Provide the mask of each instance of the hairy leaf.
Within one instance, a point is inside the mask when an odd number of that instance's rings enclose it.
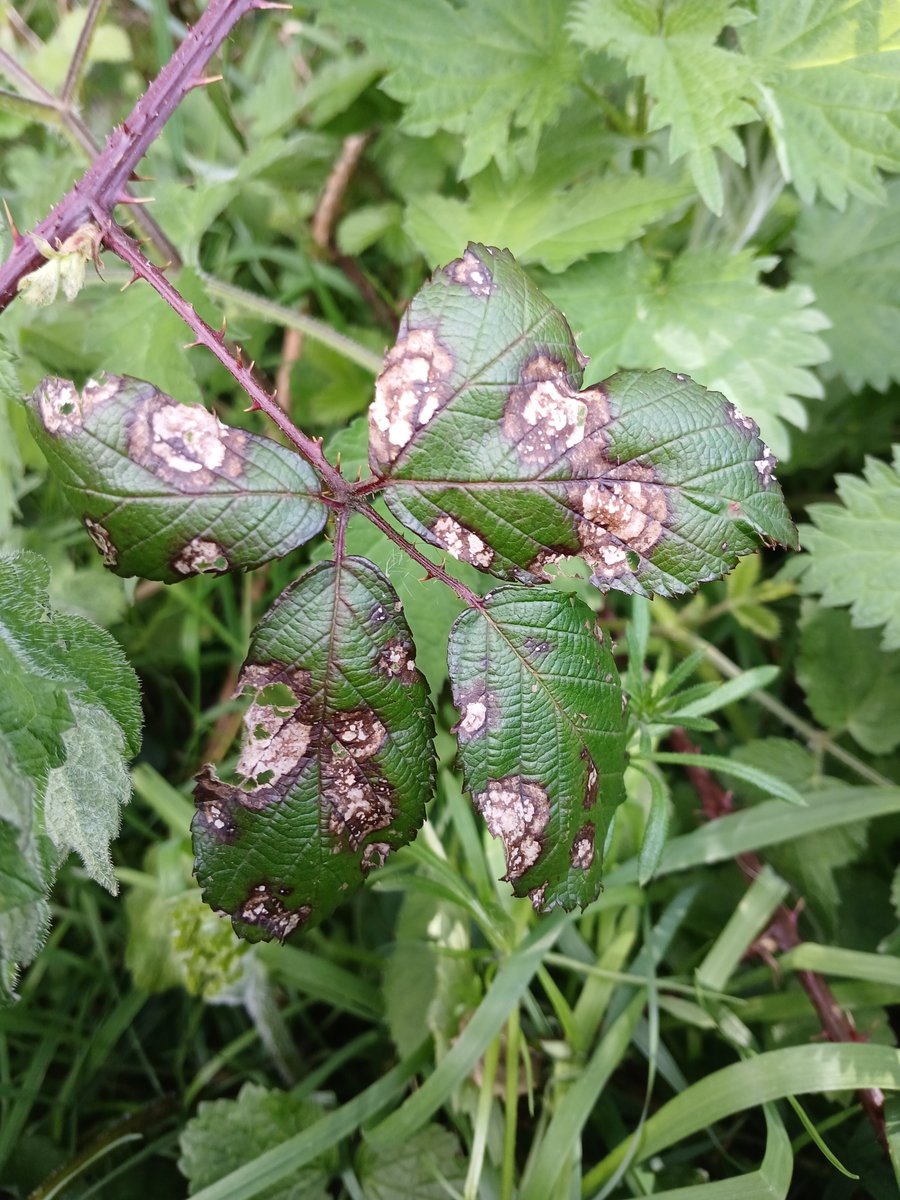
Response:
[[[587,378],[590,383],[620,367],[659,367],[675,363],[707,387],[718,390],[761,425],[762,435],[779,456],[789,452],[787,422],[804,428],[807,412],[797,397],[819,398],[824,391],[810,367],[827,359],[828,350],[818,334],[829,322],[811,306],[814,298],[808,287],[792,284],[780,291],[759,283],[759,275],[777,265],[774,258],[755,259],[749,251],[729,256],[709,251],[686,251],[665,268],[636,245],[620,256],[594,259],[577,266],[547,286],[552,299],[565,311],[591,361]]]
[[[317,476],[298,455],[268,439],[225,425],[201,405],[184,405],[148,383],[125,377],[107,376],[87,383],[80,394],[70,381],[46,378],[29,400],[29,424],[66,494],[110,568],[120,575],[138,575],[174,583],[196,573],[220,574],[232,569],[253,567],[289,552],[322,530],[327,513],[317,496]]]
[[[723,207],[723,190],[714,150],[720,148],[739,164],[744,164],[744,149],[734,127],[756,119],[757,114],[748,102],[750,66],[745,57],[715,44],[725,25],[738,26],[748,20],[748,13],[728,0],[709,0],[701,4],[693,0],[590,0],[577,3],[572,26],[574,35],[591,49],[603,49],[625,60],[631,73],[643,76],[652,105],[649,116],[649,130],[670,129],[669,153],[673,161],[685,155],[699,192],[709,207],[720,214]]]
[[[832,323],[823,336],[831,352],[831,361],[822,368],[829,374],[840,373],[855,391],[867,384],[885,392],[892,380],[900,380],[900,339],[896,336],[900,323],[900,180],[887,184],[887,203],[882,207],[854,198],[841,213],[820,205],[801,211],[796,232],[797,260],[795,277],[814,291],[817,305]]]
[[[803,592],[819,594],[824,605],[834,607],[849,605],[854,625],[860,628],[884,626],[883,645],[886,650],[900,649],[900,610],[896,601],[900,590],[900,446],[896,446],[892,465],[871,458],[867,459],[863,477],[841,475],[837,477],[838,504],[812,504],[807,511],[814,525],[803,530],[803,545],[809,553],[804,559],[805,569],[801,583]]]
[[[848,611],[823,608],[806,601],[800,625],[801,639],[797,667],[797,678],[806,695],[808,705],[816,721],[830,731],[847,732],[866,750],[873,754],[889,754],[900,742],[900,651],[886,652],[880,647],[880,637],[875,630],[853,628]]]
[[[253,698],[244,718],[245,740],[237,768],[242,784],[222,783],[209,765],[198,778],[193,828],[198,877],[208,904],[231,914],[236,932],[252,941],[284,939],[302,925],[317,925],[393,850],[411,840],[424,819],[424,808],[434,789],[433,724],[426,683],[416,667],[412,639],[393,588],[378,570],[363,558],[344,558],[340,564],[321,563],[304,574],[282,594],[257,628],[237,689]]]
[[[186,1125],[179,1139],[180,1152],[179,1168],[189,1181],[189,1194],[193,1195],[311,1126],[325,1114],[319,1104],[283,1091],[265,1088],[253,1083],[245,1083],[234,1100],[203,1101],[198,1105],[197,1114]],[[327,1200],[329,1182],[337,1167],[337,1152],[330,1150],[291,1174],[291,1178],[253,1193],[259,1200]]]
[[[507,165],[514,133],[524,143],[525,152],[533,154],[542,126],[551,123],[566,101],[578,76],[578,59],[565,30],[568,0],[522,0],[513,6],[502,0],[464,0],[455,4],[445,0],[421,0],[412,6],[403,0],[330,0],[326,15],[383,57],[388,69],[383,87],[393,98],[407,105],[399,126],[413,135],[431,136],[440,128],[463,136],[464,152],[460,168],[461,177],[472,175],[495,159]]]
[[[422,1128],[401,1145],[387,1150],[364,1142],[357,1155],[356,1169],[365,1200],[444,1200],[454,1194],[460,1194],[466,1180],[466,1159],[461,1155],[456,1136],[441,1126],[433,1124]]]
[[[136,753],[140,742],[140,712],[136,677],[112,637],[83,618],[52,614],[48,601],[49,567],[39,556],[30,553],[0,557],[0,750],[0,998],[10,994],[17,964],[27,964],[37,952],[50,916],[45,899],[60,863],[75,849],[90,875],[113,892],[117,889],[107,849],[119,826],[119,809],[129,799],[130,783],[122,756]]]
[[[461,715],[456,729],[466,786],[492,834],[504,840],[508,879],[517,895],[529,895],[537,911],[588,905],[600,891],[604,843],[612,812],[624,798],[625,729],[624,700],[613,656],[587,604],[546,587],[527,589],[505,587],[489,593],[483,610],[469,610],[456,622],[450,638],[449,660],[454,702]]]
[[[783,171],[805,203],[811,203],[818,189],[830,203],[843,208],[849,192],[877,202],[885,197],[878,170],[900,170],[900,125],[896,120],[897,94],[900,87],[900,6],[896,0],[845,0],[759,0],[756,19],[739,31],[740,46],[752,62],[756,100],[767,119]]]
[[[775,460],[759,438],[757,426],[720,395],[668,371],[623,373],[579,393],[584,363],[563,315],[534,287],[509,253],[471,244],[465,255],[434,275],[411,302],[377,385],[370,413],[370,463],[375,472],[387,478],[386,501],[393,514],[420,535],[462,561],[501,577],[532,583],[547,578],[547,567],[573,554],[586,560],[600,588],[674,595],[725,573],[763,537],[791,544],[795,536],[772,472]]]

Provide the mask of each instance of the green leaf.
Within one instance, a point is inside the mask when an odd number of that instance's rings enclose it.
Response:
[[[300,926],[318,924],[394,850],[412,839],[424,818],[424,806],[434,790],[433,721],[425,681],[415,666],[413,642],[392,587],[376,568],[361,558],[317,565],[288,587],[257,627],[237,688],[253,697],[244,718],[245,744],[236,768],[243,784],[221,783],[210,765],[198,777],[193,829],[198,878],[208,904],[231,914],[235,930],[250,941],[285,939]]]
[[[495,158],[503,168],[509,164],[512,150],[519,141],[525,156],[532,156],[542,127],[551,123],[568,99],[578,74],[578,57],[566,34],[567,0],[523,0],[512,7],[503,0],[466,0],[454,5],[445,0],[421,0],[413,6],[402,0],[330,0],[326,15],[381,56],[389,69],[382,86],[389,95],[407,106],[398,125],[408,133],[427,138],[441,129],[463,136],[464,153],[459,171],[461,178],[477,173]]]
[[[816,721],[831,732],[847,731],[864,749],[873,754],[888,754],[900,743],[900,725],[896,718],[900,708],[900,653],[881,650],[879,635],[873,630],[853,628],[847,610],[833,610],[806,603],[800,625],[801,639],[796,678],[806,694],[807,703]]]
[[[73,848],[81,857],[89,874],[113,892],[117,889],[107,846],[118,830],[120,806],[129,800],[130,786],[122,756],[136,753],[140,743],[140,713],[137,680],[113,637],[83,618],[53,614],[48,603],[49,567],[40,557],[29,553],[0,557],[0,749],[0,997],[9,998],[16,967],[30,962],[40,946],[50,915],[45,899],[60,864]]]
[[[624,703],[615,662],[590,609],[581,601],[542,586],[526,590],[507,586],[487,595],[484,610],[469,609],[456,623],[450,637],[449,660],[454,702],[461,715],[456,729],[466,786],[492,834],[504,842],[509,880],[516,895],[529,895],[537,911],[585,906],[595,899],[601,887],[604,844],[613,811],[624,799],[625,726]]]
[[[866,460],[863,477],[844,475],[837,476],[838,504],[811,504],[807,511],[814,525],[803,530],[803,545],[808,552],[801,581],[801,591],[820,594],[821,603],[829,607],[849,605],[853,624],[859,628],[884,627],[882,636],[884,650],[900,650],[900,610],[896,601],[900,590],[900,446],[896,446],[892,465],[870,458]]]
[[[788,4],[780,0],[759,0],[756,19],[740,32],[741,49],[752,59],[756,102],[766,116],[782,170],[805,203],[811,203],[818,189],[835,206],[843,208],[848,192],[879,203],[885,196],[878,170],[900,171],[900,128],[896,121],[896,100],[900,79],[899,9],[896,0],[811,0]]]
[[[790,450],[786,422],[805,428],[807,412],[798,397],[818,398],[823,395],[822,385],[809,368],[827,359],[827,348],[818,335],[829,322],[813,306],[813,292],[798,283],[776,290],[761,283],[758,276],[776,266],[776,258],[756,258],[748,251],[730,255],[711,250],[686,251],[666,265],[649,257],[640,246],[632,246],[624,255],[593,259],[570,270],[558,281],[547,281],[548,294],[566,313],[592,363],[586,379],[591,383],[618,368],[676,366],[710,389],[722,391],[732,403],[759,423],[764,438],[781,457]]]
[[[887,184],[885,206],[876,206],[859,199],[851,200],[844,212],[836,212],[821,204],[801,211],[795,234],[797,253],[794,277],[814,291],[817,305],[832,324],[823,337],[831,353],[831,361],[822,368],[829,376],[839,372],[855,392],[868,385],[885,392],[891,381],[900,379],[900,340],[896,337],[900,316],[900,180]]]
[[[723,209],[723,189],[714,151],[718,147],[741,166],[744,162],[744,149],[734,127],[756,119],[757,114],[747,101],[749,86],[749,64],[745,58],[716,44],[724,27],[740,25],[750,19],[746,9],[736,8],[731,0],[709,0],[701,5],[691,0],[581,0],[575,7],[572,28],[574,36],[591,49],[603,49],[626,61],[630,73],[642,76],[651,103],[648,130],[670,128],[669,151],[671,161],[686,156],[695,183],[706,204],[719,215]]]
[[[365,1200],[446,1200],[454,1187],[460,1194],[466,1179],[466,1163],[460,1152],[457,1140],[452,1133],[438,1125],[428,1125],[413,1135],[400,1146],[385,1150],[364,1142],[357,1155],[356,1168]]]
[[[16,438],[10,418],[9,407],[11,401],[19,401],[22,393],[13,357],[8,348],[4,338],[0,336],[0,541],[4,541],[10,532],[17,509],[17,495],[23,473]]]
[[[235,1100],[204,1101],[199,1104],[197,1114],[187,1123],[179,1139],[180,1152],[179,1169],[189,1181],[189,1194],[193,1195],[221,1179],[267,1150],[279,1146],[290,1138],[314,1125],[324,1114],[320,1105],[282,1091],[270,1090],[253,1083],[245,1083]],[[295,1170],[291,1177],[253,1194],[261,1200],[327,1200],[329,1183],[338,1166],[336,1151],[330,1150]]]
[[[80,394],[70,381],[46,378],[27,403],[30,427],[63,489],[110,568],[120,575],[138,575],[174,583],[196,573],[220,574],[232,569],[253,567],[289,552],[322,530],[327,513],[317,496],[318,480],[311,468],[295,453],[266,438],[224,425],[203,406],[184,405],[148,383],[125,377],[107,376],[87,383]]]
[[[520,261],[537,263],[558,272],[589,253],[618,251],[642,234],[648,225],[680,208],[694,192],[688,183],[674,179],[605,170],[601,175],[573,181],[569,171],[552,173],[540,159],[536,170],[508,182],[494,166],[472,179],[466,201],[433,193],[415,195],[407,206],[406,230],[432,263],[447,261],[469,240],[507,246]]]
[[[397,518],[418,534],[462,561],[500,577],[532,582],[548,579],[548,567],[573,554],[585,559],[599,588],[674,595],[725,573],[763,537],[791,544],[796,537],[772,474],[773,459],[752,422],[723,397],[668,371],[623,373],[579,394],[583,362],[564,317],[530,282],[509,253],[471,244],[465,255],[434,275],[413,299],[379,378],[370,412],[370,465],[388,480],[386,503]]]

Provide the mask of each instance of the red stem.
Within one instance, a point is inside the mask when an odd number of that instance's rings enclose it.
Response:
[[[147,260],[136,242],[98,208],[93,214],[101,230],[103,243],[130,267],[135,277],[146,280],[181,318],[194,334],[196,343],[206,346],[233,377],[252,400],[254,409],[262,410],[293,444],[329,488],[335,500],[345,503],[352,490],[336,468],[329,463],[322,452],[321,443],[299,430],[271,396],[258,384],[250,369],[225,345],[223,333],[217,332],[199,316],[191,304],[185,300],[160,269]]]
[[[424,567],[429,577],[435,578],[452,589],[467,606],[482,610],[486,609],[483,599],[443,569],[431,561],[395,529],[374,509],[366,504],[357,510],[370,521],[386,536],[414,560]]]
[[[205,12],[135,106],[127,119],[109,135],[105,148],[81,178],[33,232],[54,246],[63,241],[98,212],[108,216],[124,196],[126,185],[136,167],[171,115],[188,91],[202,79],[205,67],[236,23],[253,8],[268,7],[259,0],[211,0]],[[0,312],[15,298],[19,280],[43,264],[44,259],[30,237],[16,238],[10,257],[0,270]]]

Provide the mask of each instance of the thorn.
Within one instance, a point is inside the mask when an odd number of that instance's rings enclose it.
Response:
[[[134,170],[129,177],[129,182],[154,182],[156,181],[155,177],[143,175]]]
[[[339,448],[336,455],[335,468],[339,474],[341,471],[341,452]]]
[[[356,482],[359,483],[361,482],[361,472],[362,468],[358,466],[357,473]]]
[[[221,74],[205,77],[201,77],[187,85],[186,90],[187,91],[206,86],[222,81],[223,76]]]
[[[155,202],[155,197],[132,197],[126,193],[122,193],[116,198],[115,204],[122,205],[145,205]]]
[[[255,360],[252,360],[247,368],[248,372],[252,373],[255,366]]]
[[[236,348],[236,359],[238,368],[243,369],[242,349],[239,345]]]
[[[169,260],[162,265],[159,269],[160,273],[164,274],[173,264],[172,260]]]
[[[417,582],[421,583],[425,583],[430,581],[436,578],[428,571],[424,576],[418,579]]]
[[[200,339],[184,344],[183,349],[188,349],[202,346],[204,344]]]
[[[224,343],[225,338],[226,326],[226,319],[224,316],[222,322],[220,329],[216,335],[216,336],[220,343]]]
[[[257,400],[253,400],[249,406],[243,410],[246,413],[257,411],[262,411],[262,407]]]
[[[141,277],[138,273],[134,272],[129,280],[124,284],[120,290],[120,292],[123,292],[129,288],[141,279]]]
[[[9,226],[13,241],[13,247],[15,248],[24,241],[22,236],[17,228],[5,199],[3,199],[3,206],[7,222]]]

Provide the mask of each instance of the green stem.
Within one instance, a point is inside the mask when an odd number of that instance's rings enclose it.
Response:
[[[505,1117],[500,1196],[502,1200],[513,1200],[515,1181],[516,1144],[519,1091],[518,1085],[519,1075],[520,1019],[519,1006],[515,1005],[510,1012],[507,1023],[505,1098]]]

